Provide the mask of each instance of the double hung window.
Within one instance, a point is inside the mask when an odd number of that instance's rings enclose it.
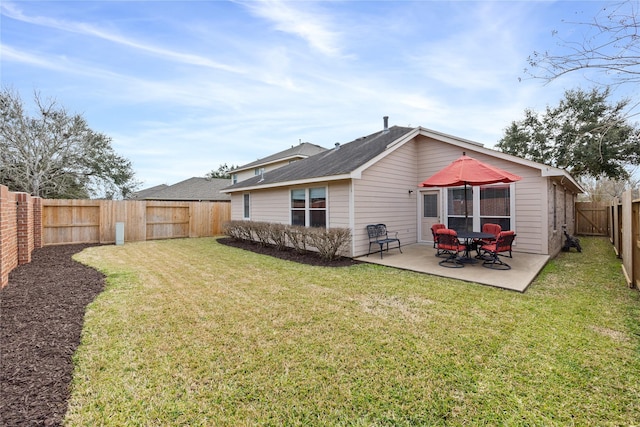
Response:
[[[327,208],[326,197],[326,187],[314,187],[316,188],[295,189],[291,191],[291,224],[295,225],[317,227],[326,227],[326,212]]]

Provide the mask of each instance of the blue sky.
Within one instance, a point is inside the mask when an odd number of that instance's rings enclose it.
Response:
[[[1,1],[0,66],[2,85],[16,90],[30,107],[34,91],[39,91],[43,98],[54,98],[70,112],[83,114],[92,129],[110,136],[115,151],[131,160],[142,187],[173,183],[217,169],[220,164],[242,165],[302,142],[314,143],[328,148],[380,130],[387,114],[390,125],[421,126],[493,146],[511,121],[522,119],[526,107],[541,111],[548,105],[556,105],[566,89],[592,87],[581,74],[569,75],[547,85],[523,73],[532,51],[558,50],[552,31],[569,40],[581,40],[583,27],[569,23],[591,21],[605,2],[558,2],[292,1]]]

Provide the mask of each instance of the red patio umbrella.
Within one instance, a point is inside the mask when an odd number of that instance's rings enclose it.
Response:
[[[507,183],[518,181],[522,179],[520,176],[482,162],[468,156],[463,152],[462,156],[421,183],[419,187],[451,187],[464,185],[465,195],[464,201],[465,209],[465,225],[467,225],[468,212],[467,211],[467,185],[486,185],[500,182]]]

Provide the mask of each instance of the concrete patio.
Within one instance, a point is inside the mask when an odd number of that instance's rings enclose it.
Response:
[[[513,252],[513,258],[504,257],[504,261],[513,267],[509,270],[495,270],[483,267],[481,261],[474,264],[467,264],[462,268],[448,268],[440,266],[438,262],[445,258],[435,257],[436,251],[430,244],[414,244],[402,247],[402,254],[396,248],[384,253],[381,260],[379,252],[371,255],[357,258],[358,261],[371,263],[440,276],[497,287],[520,292],[524,292],[550,258],[548,255],[542,255]]]

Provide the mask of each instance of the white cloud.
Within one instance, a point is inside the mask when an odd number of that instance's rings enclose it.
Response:
[[[65,20],[61,20],[38,16],[29,16],[25,14],[13,4],[8,2],[0,4],[0,12],[5,16],[31,24],[98,38],[131,48],[139,52],[142,52],[160,57],[164,59],[185,64],[221,70],[233,73],[242,74],[246,72],[241,68],[217,62],[203,56],[179,52],[174,51],[136,40],[133,38],[124,36],[90,24]]]
[[[252,13],[271,22],[277,30],[294,35],[304,40],[313,48],[330,57],[342,56],[340,32],[331,29],[330,15],[324,14],[322,10],[311,2],[289,2],[278,0],[261,0],[257,1],[238,2]]]

